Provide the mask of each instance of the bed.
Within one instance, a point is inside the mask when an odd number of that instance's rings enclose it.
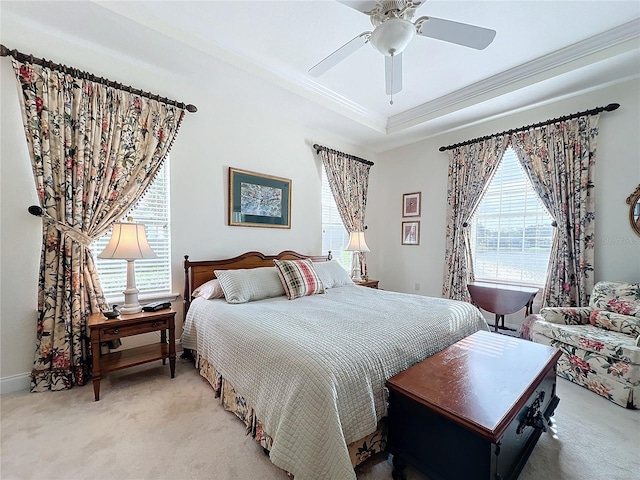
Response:
[[[185,256],[184,328],[182,340],[185,351],[192,353],[201,375],[207,379],[225,408],[232,411],[245,423],[247,430],[264,448],[273,463],[299,480],[332,479],[338,480],[355,479],[354,467],[374,453],[384,450],[387,393],[384,383],[388,378],[478,330],[490,330],[478,308],[463,302],[379,290],[353,285],[345,271],[346,280],[325,273],[337,265],[328,258],[303,255],[289,250],[273,256],[251,252],[226,260],[192,262]],[[311,261],[312,269],[327,287],[322,291],[289,300],[288,295],[276,294],[258,300],[232,303],[235,293],[229,293],[228,277],[243,278],[270,274],[275,262],[280,269],[283,260]],[[226,281],[225,298],[209,298],[201,294],[211,283]]]

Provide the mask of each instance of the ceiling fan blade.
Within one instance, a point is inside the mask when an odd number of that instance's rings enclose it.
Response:
[[[376,8],[377,4],[376,0],[338,0],[338,3],[341,3],[347,6],[364,13],[371,11]]]
[[[421,17],[415,21],[418,36],[419,35],[445,41],[480,50],[486,48],[493,40],[496,34],[494,30],[476,26],[433,17]]]
[[[392,95],[401,91],[403,87],[402,64],[402,53],[392,56],[385,56],[385,73],[386,95]]]
[[[364,32],[347,43],[332,53],[310,69],[309,70],[309,75],[316,77],[320,76],[360,48],[368,42],[371,32]]]

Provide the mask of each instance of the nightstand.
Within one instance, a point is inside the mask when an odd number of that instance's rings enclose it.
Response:
[[[378,289],[379,280],[366,280],[368,281],[363,281],[355,282],[356,285],[361,286],[377,289]]]
[[[160,360],[165,364],[165,360],[169,358],[171,378],[175,376],[175,312],[172,308],[153,312],[143,312],[127,315],[123,314],[116,318],[106,318],[101,312],[90,314],[87,325],[90,330],[92,354],[92,371],[95,401],[99,400],[101,376],[106,373],[149,362]],[[105,354],[101,354],[101,343],[129,336],[144,334],[144,333],[160,331],[160,342]],[[169,334],[169,341],[167,345],[167,330]]]

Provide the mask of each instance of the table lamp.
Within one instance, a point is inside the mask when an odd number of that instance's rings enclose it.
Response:
[[[358,255],[358,260],[359,268],[354,269],[352,273],[352,280],[357,282],[359,281],[363,281],[362,275],[364,274],[362,260],[359,254],[361,252],[370,252],[370,250],[366,243],[364,233],[363,231],[355,231],[350,233],[350,237],[349,242],[345,250],[354,252],[354,254]]]
[[[143,310],[138,300],[138,290],[135,283],[135,277],[134,260],[141,259],[157,258],[157,256],[150,247],[147,240],[145,226],[139,223],[133,223],[130,216],[127,222],[116,222],[113,226],[112,234],[108,244],[97,257],[103,259],[122,259],[127,260],[127,281],[126,290],[123,292],[125,297],[125,303],[120,309],[120,313],[125,314],[137,313]]]

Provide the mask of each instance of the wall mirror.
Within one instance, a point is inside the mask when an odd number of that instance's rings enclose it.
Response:
[[[635,191],[627,198],[626,202],[629,206],[629,217],[632,228],[636,233],[636,234],[640,235],[640,186],[639,184]]]

